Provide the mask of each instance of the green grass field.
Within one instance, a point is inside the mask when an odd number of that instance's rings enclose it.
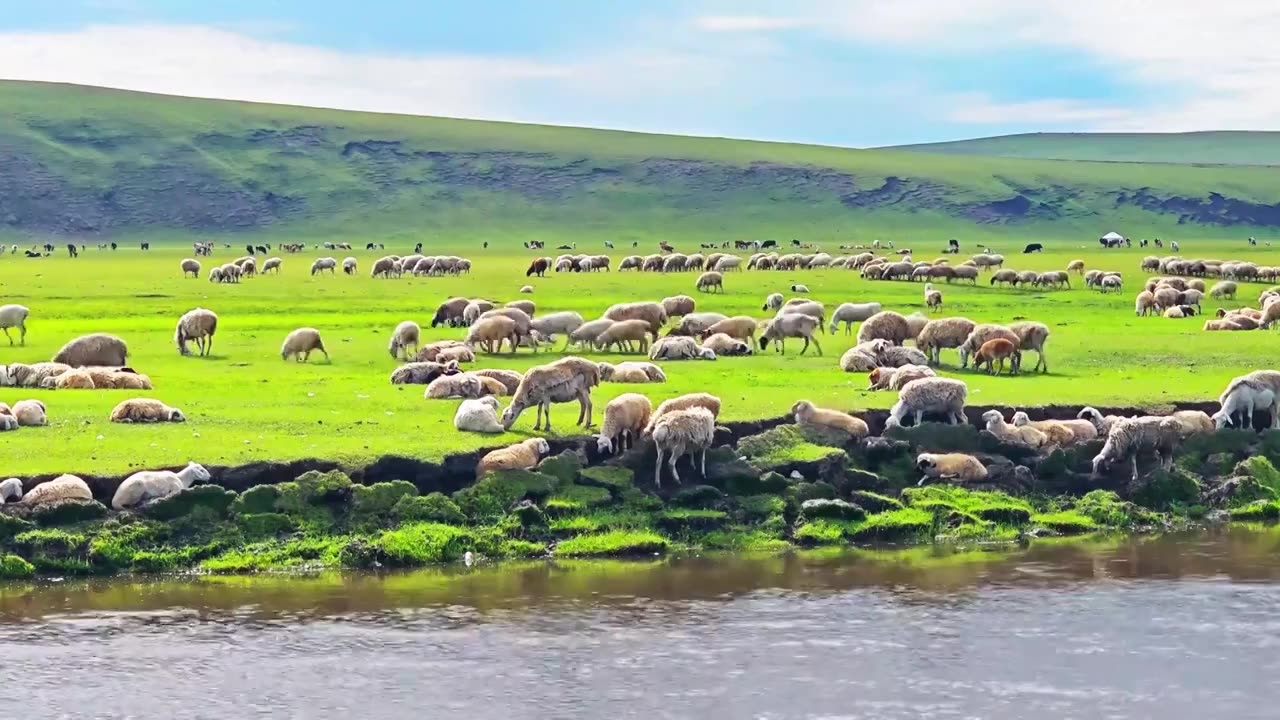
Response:
[[[1210,131],[1181,133],[1033,133],[893,147],[884,149],[932,154],[954,154],[1016,158],[1141,163],[1160,163],[1252,166],[1272,166],[1280,164],[1280,132]]]
[[[4,435],[4,475],[52,472],[112,473],[195,460],[209,464],[319,457],[359,464],[389,453],[436,460],[448,453],[514,441],[529,435],[535,418],[531,410],[504,436],[458,434],[450,423],[457,401],[424,401],[421,386],[392,386],[387,379],[396,363],[385,350],[390,330],[402,319],[416,319],[429,339],[461,338],[463,329],[427,329],[436,304],[453,295],[536,301],[539,313],[570,309],[595,318],[611,303],[686,293],[698,297],[699,309],[762,317],[763,296],[802,281],[830,310],[843,301],[877,301],[904,313],[922,309],[921,284],[865,281],[848,270],[729,273],[723,296],[693,293],[695,274],[553,274],[532,281],[534,295],[517,295],[530,254],[510,242],[484,250],[462,243],[427,247],[431,253],[456,252],[473,258],[475,272],[464,277],[374,280],[367,273],[376,253],[358,251],[359,275],[310,278],[307,267],[323,250],[285,257],[284,273],[228,286],[182,278],[177,265],[186,252],[171,245],[145,254],[133,248],[32,260],[9,254],[0,259],[0,303],[18,302],[31,308],[27,347],[0,345],[0,363],[48,360],[68,339],[97,330],[117,334],[129,342],[132,366],[152,377],[155,397],[185,410],[189,423],[154,426],[111,425],[106,417],[127,391],[59,391],[0,388],[0,401],[36,397],[47,403],[51,425]],[[1089,267],[1124,271],[1127,282],[1123,294],[1104,296],[1078,286],[1060,292],[989,287],[945,286],[945,315],[964,315],[976,321],[1040,320],[1051,326],[1048,376],[994,377],[955,370],[955,351],[944,352],[944,372],[969,382],[971,404],[1043,405],[1061,403],[1156,405],[1173,401],[1214,399],[1231,376],[1270,365],[1278,342],[1270,332],[1203,333],[1199,319],[1134,318],[1131,301],[1140,281],[1140,250],[1100,251],[1094,243],[1058,243],[1042,255],[1018,255],[1021,244],[996,245],[1014,269],[1061,269],[1073,258],[1084,258]],[[800,397],[847,410],[890,406],[896,394],[865,392],[866,376],[840,372],[837,360],[854,338],[821,335],[824,356],[798,356],[799,344],[788,345],[788,354],[665,364],[669,382],[657,386],[604,385],[594,393],[597,424],[606,401],[623,392],[640,390],[656,401],[690,391],[710,391],[724,398],[724,421],[780,416]],[[221,317],[214,353],[209,358],[179,357],[171,338],[178,315],[198,305],[212,309]],[[300,364],[280,360],[279,346],[289,330],[307,325],[320,328],[333,360]],[[1181,251],[1188,257],[1245,258],[1280,265],[1280,249],[1250,248],[1235,240],[1186,240]],[[475,367],[528,368],[555,355],[481,356]],[[557,433],[574,433],[575,406],[553,408]],[[1254,302],[1262,286],[1245,285],[1237,305]],[[219,249],[213,260],[232,260],[243,248]],[[631,248],[609,251],[616,263]],[[598,360],[621,360],[617,355],[591,355]],[[935,257],[917,248],[917,260]],[[1206,300],[1208,314],[1219,305]]]

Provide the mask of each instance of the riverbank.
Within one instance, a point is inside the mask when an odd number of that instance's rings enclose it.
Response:
[[[211,482],[131,512],[111,513],[101,501],[109,499],[119,478],[87,478],[97,500],[37,508],[6,506],[0,516],[0,572],[5,577],[171,572],[247,573],[281,569],[410,567],[459,561],[468,554],[488,559],[648,556],[691,551],[781,551],[798,545],[1024,543],[1044,538],[1102,532],[1155,532],[1232,519],[1258,521],[1280,517],[1280,432],[1223,431],[1191,437],[1180,445],[1171,471],[1156,469],[1134,484],[1123,467],[1109,477],[1092,477],[1090,463],[1102,441],[1043,452],[1008,444],[972,425],[899,428],[861,441],[778,422],[723,427],[707,459],[707,478],[685,471],[686,485],[652,485],[653,449],[647,443],[616,458],[599,458],[584,440],[565,440],[533,471],[506,471],[471,483],[475,456],[457,456],[432,469],[408,459],[383,458],[374,472],[316,468],[292,475],[288,465],[217,468]],[[914,458],[921,452],[967,452],[988,467],[988,480],[965,487],[919,484]],[[1072,408],[1042,410],[1055,415]]]

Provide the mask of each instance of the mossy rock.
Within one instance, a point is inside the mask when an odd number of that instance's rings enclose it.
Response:
[[[1083,534],[1096,531],[1098,527],[1097,523],[1089,517],[1081,513],[1073,511],[1065,511],[1061,512],[1032,515],[1031,522],[1036,525],[1048,528],[1063,535]]]
[[[797,527],[794,538],[797,543],[808,546],[817,545],[843,544],[845,540],[845,527],[838,522],[822,519]]]
[[[764,470],[773,470],[788,476],[795,471],[809,480],[833,478],[837,480],[842,479],[843,469],[848,463],[848,455],[841,449],[817,444],[807,441],[795,425],[783,425],[740,440],[737,449],[754,465]]]
[[[1280,464],[1280,430],[1269,430],[1262,431],[1257,437],[1255,451],[1260,454],[1266,457],[1274,464]]]
[[[925,452],[973,452],[979,448],[978,429],[968,424],[955,425],[940,423],[925,422],[918,426],[906,427],[899,426],[887,428],[883,434],[885,438],[907,442],[914,453]]]
[[[492,520],[500,517],[522,500],[541,501],[552,494],[558,479],[554,477],[526,470],[505,470],[488,474],[471,486],[455,492],[452,497],[465,516],[475,521]]]
[[[537,465],[536,470],[541,473],[555,478],[565,485],[571,483],[576,479],[583,468],[582,458],[575,452],[567,450],[558,455],[546,457]]]
[[[521,526],[525,528],[532,528],[545,527],[547,524],[547,517],[541,508],[529,501],[525,501],[513,508],[512,513],[516,518]]]
[[[846,533],[850,538],[857,541],[901,542],[911,540],[925,540],[932,537],[934,525],[934,517],[932,513],[910,507],[904,509],[870,515]]]
[[[278,497],[274,509],[292,514],[305,514],[309,507],[325,505],[343,505],[349,500],[353,486],[350,477],[341,471],[334,470],[324,473],[317,471],[310,471],[298,477],[295,481],[277,484]]]
[[[818,518],[852,521],[862,520],[866,517],[866,513],[860,506],[838,499],[812,499],[804,501],[801,505],[801,515],[807,520],[820,519]]]
[[[0,579],[10,580],[30,578],[34,576],[35,572],[35,567],[30,563],[18,555],[7,554],[0,557]]]
[[[240,514],[254,514],[271,513],[276,511],[276,503],[280,493],[276,485],[259,485],[248,489],[241,493],[233,504],[233,512]]]
[[[1115,492],[1107,490],[1094,490],[1084,495],[1074,503],[1073,510],[1088,517],[1101,526],[1117,528],[1130,528],[1142,525],[1154,525],[1160,522],[1161,517],[1130,502],[1121,499]]]
[[[1205,458],[1213,454],[1226,453],[1241,458],[1250,454],[1251,448],[1259,439],[1259,435],[1252,430],[1236,429],[1224,429],[1211,433],[1195,434],[1182,441],[1176,451],[1174,456],[1179,458],[1190,456]]]
[[[158,520],[172,520],[189,515],[198,508],[205,508],[217,517],[224,517],[236,498],[236,494],[218,485],[202,485],[187,489],[169,496],[147,503],[141,510],[141,515]]]
[[[251,513],[238,516],[235,523],[241,528],[247,540],[254,541],[277,537],[283,534],[295,531],[297,526],[293,518],[288,515],[279,513]]]
[[[518,539],[511,539],[503,542],[501,555],[504,557],[515,558],[534,558],[543,557],[548,554],[548,549],[544,544]]]
[[[1157,470],[1151,474],[1131,496],[1132,501],[1141,506],[1157,510],[1167,510],[1174,507],[1198,504],[1202,489],[1199,479],[1177,466],[1168,471]]]
[[[887,484],[886,480],[876,473],[868,470],[850,466],[846,466],[843,471],[843,488],[853,490],[870,490],[884,488]]]
[[[773,516],[783,514],[786,508],[786,502],[780,497],[769,494],[757,495],[738,498],[738,506],[749,521],[763,521]]]
[[[763,475],[761,470],[743,458],[731,447],[723,446],[707,450],[705,483],[720,488],[730,495],[739,496],[753,495],[768,492],[777,492],[781,489],[770,489],[771,485]],[[787,481],[781,478],[781,487],[786,487]]]
[[[618,557],[661,554],[667,551],[669,543],[665,538],[649,531],[624,531],[620,530],[596,534],[584,534],[561,542],[553,550],[553,555],[565,557]]]
[[[801,438],[807,442],[817,445],[835,448],[843,449],[856,439],[850,434],[838,428],[818,425],[795,425]]]
[[[78,533],[71,533],[58,529],[37,529],[24,532],[14,537],[13,542],[16,546],[24,550],[28,556],[37,555],[52,557],[63,557],[81,555],[87,550],[88,542],[86,536]]]
[[[106,506],[94,500],[65,499],[61,501],[41,504],[32,508],[28,517],[37,524],[44,527],[70,525],[102,518],[109,514]]]
[[[460,524],[465,521],[465,517],[458,505],[442,493],[435,492],[425,496],[403,496],[392,509],[392,516],[403,522],[419,522],[423,521],[450,524]]]
[[[714,508],[720,505],[725,497],[724,493],[716,487],[705,485],[695,485],[678,490],[671,498],[671,503],[677,506],[689,508]]]
[[[26,519],[10,513],[0,513],[0,543],[7,543],[16,536],[29,530],[34,529],[34,524]]]
[[[351,512],[358,520],[373,521],[389,521],[392,515],[392,511],[401,499],[418,495],[417,486],[402,479],[369,485],[357,485],[352,488],[351,501]]]
[[[645,492],[639,488],[633,487],[624,490],[618,495],[622,507],[628,510],[639,512],[654,512],[662,509],[666,506],[661,499],[655,495]]]
[[[1261,500],[1228,511],[1232,521],[1241,522],[1266,522],[1280,520],[1280,503],[1275,501]]]
[[[798,482],[790,485],[786,490],[787,496],[793,499],[797,505],[816,499],[835,499],[837,495],[836,489],[826,482]]]
[[[856,490],[850,494],[852,502],[873,514],[902,509],[904,506],[901,501],[888,496],[868,491]]]
[[[1254,456],[1242,461],[1235,466],[1234,474],[1243,475],[1256,479],[1264,487],[1280,494],[1280,472],[1275,467],[1270,460],[1263,456]]]
[[[973,514],[982,520],[1005,525],[1024,525],[1031,521],[1032,512],[1024,506],[995,504],[976,509]]]
[[[605,488],[615,493],[619,493],[623,490],[634,486],[634,473],[630,468],[614,465],[602,465],[580,469],[578,476],[578,482],[583,485],[594,486]]]
[[[1016,465],[1021,464],[1033,464],[1038,456],[1038,450],[1023,444],[1009,442],[986,430],[981,430],[978,434],[979,441],[978,446],[979,451],[1004,458]]]
[[[564,515],[610,504],[614,499],[611,491],[603,487],[572,484],[561,485],[559,490],[544,502],[544,510],[551,514]]]
[[[692,531],[703,532],[719,528],[727,522],[729,516],[724,511],[703,509],[675,508],[658,514],[655,519],[659,527],[671,533],[679,533]]]
[[[857,452],[862,461],[858,466],[868,468],[878,472],[882,466],[905,461],[914,465],[914,460],[916,453],[913,453],[911,444],[904,440],[895,440],[889,437],[880,436],[866,439],[859,448]],[[892,432],[896,433],[905,429],[899,428],[891,428]]]

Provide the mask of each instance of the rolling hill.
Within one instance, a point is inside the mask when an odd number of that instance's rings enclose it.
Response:
[[[828,147],[352,112],[162,96],[97,88],[9,81],[0,85],[0,236],[146,235],[156,239],[231,232],[278,236],[521,238],[793,237],[849,240],[916,233],[1021,234],[1087,238],[1112,228],[1131,234],[1180,232],[1208,237],[1236,236],[1280,226],[1280,173],[1265,167],[1199,167],[1151,164],[1071,162]]]
[[[1040,159],[1245,166],[1280,166],[1280,132],[1243,132],[1142,133],[1034,133],[925,144],[900,146],[882,149],[933,154],[951,154]]]

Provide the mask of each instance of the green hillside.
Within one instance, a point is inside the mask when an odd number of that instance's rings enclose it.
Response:
[[[934,154],[952,154],[1041,159],[1246,166],[1251,165],[1280,166],[1280,132],[1193,132],[1187,133],[1037,133],[992,137],[958,141],[902,146],[883,149]]]
[[[1081,163],[879,151],[350,112],[160,96],[86,87],[0,81],[0,236],[149,235],[153,237],[234,232],[288,236],[433,237],[504,239],[534,238],[793,237],[837,240],[919,232],[1090,237],[1113,228],[1134,235],[1178,231],[1203,236],[1237,236],[1280,225],[1280,175],[1270,168]]]

